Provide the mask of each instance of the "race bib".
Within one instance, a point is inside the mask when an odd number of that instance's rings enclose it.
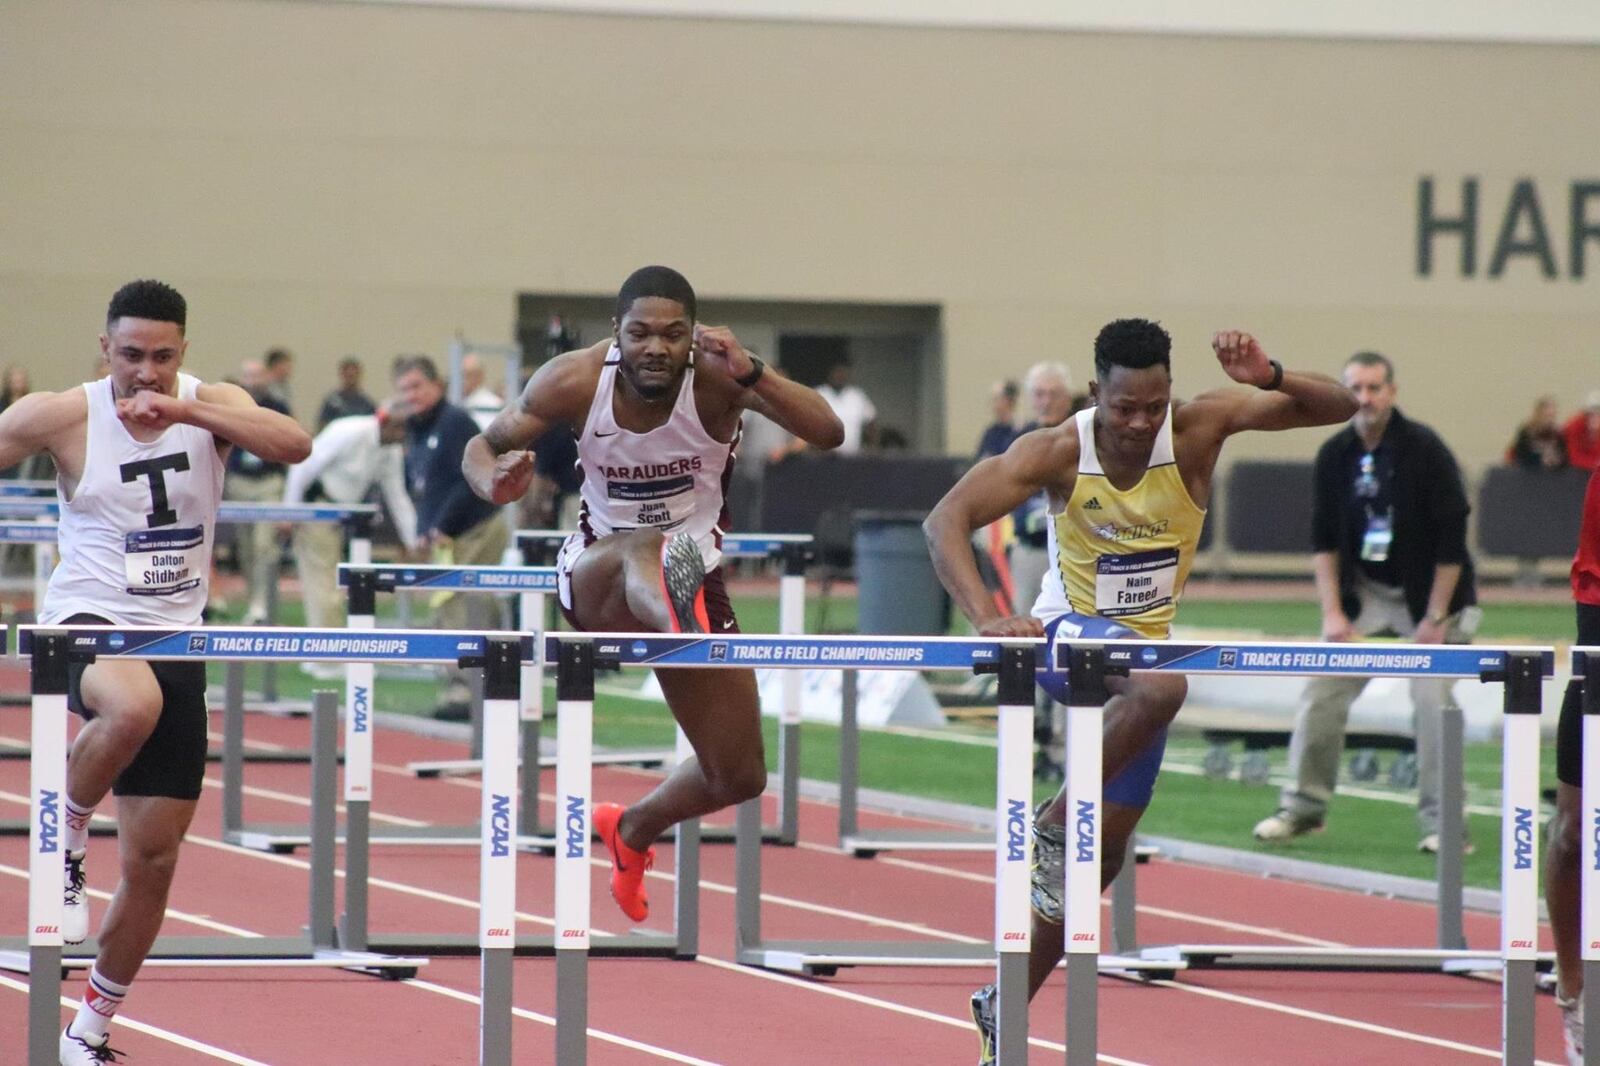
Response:
[[[1105,617],[1136,615],[1171,602],[1177,578],[1179,558],[1178,549],[1163,549],[1129,554],[1099,556],[1096,565],[1096,614]]]
[[[631,525],[644,528],[671,529],[683,524],[695,512],[694,474],[677,476],[645,481],[607,481],[608,499],[628,504],[631,510]]]
[[[196,587],[203,578],[201,560],[204,535],[200,527],[187,528],[167,528],[129,533],[125,539],[125,562],[126,590],[130,595],[149,596],[169,595]]]

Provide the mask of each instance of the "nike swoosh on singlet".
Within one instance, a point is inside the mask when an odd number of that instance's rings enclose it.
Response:
[[[596,438],[605,437],[616,435],[618,431],[612,431],[605,433],[597,431],[591,435]]]

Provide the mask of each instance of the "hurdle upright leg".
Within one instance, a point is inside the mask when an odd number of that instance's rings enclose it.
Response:
[[[1582,995],[1585,1018],[1600,1018],[1600,834],[1600,734],[1600,649],[1584,651],[1582,658],[1582,749],[1583,771],[1582,799],[1579,835],[1582,849],[1581,872],[1581,952],[1584,983]],[[1584,1053],[1585,1066],[1600,1066],[1600,1040],[1586,1039]]]
[[[999,666],[997,784],[995,827],[995,948],[997,956],[997,1060],[1005,1062],[1026,1062],[1028,1042],[1028,990],[1031,911],[1028,851],[1032,833],[1032,731],[1036,662],[1033,646],[1007,646],[1001,650]]]
[[[1069,689],[1071,702],[1067,710],[1067,747],[1065,755],[1067,782],[1065,821],[1067,839],[1064,866],[1064,930],[1067,986],[1066,1009],[1068,1066],[1094,1066],[1097,1060],[1098,986],[1098,957],[1100,941],[1100,877],[1102,850],[1102,775],[1103,707],[1109,695],[1105,685],[1106,664],[1104,647],[1074,644],[1070,650]]]
[[[31,660],[31,795],[29,901],[29,1011],[28,1066],[54,1066],[58,1063],[61,988],[64,849],[61,834],[61,810],[66,791],[68,660],[65,634],[35,634]]]
[[[798,839],[798,811],[799,805],[801,704],[804,675],[798,671],[785,671],[782,676],[782,697],[778,728],[780,784],[777,842],[793,847]],[[780,633],[799,634],[805,632],[804,604],[805,598],[805,549],[799,545],[790,545],[784,551],[784,573],[780,581]]]
[[[1538,832],[1536,820],[1540,799],[1539,768],[1539,720],[1542,692],[1542,662],[1539,653],[1513,652],[1507,655],[1505,675],[1501,886],[1503,981],[1503,1063],[1521,1066],[1534,1061],[1534,997],[1538,935]]]
[[[586,1038],[588,1009],[588,956],[590,944],[590,880],[589,859],[592,824],[592,746],[595,661],[593,643],[588,640],[564,640],[560,642],[557,672],[557,833],[555,907],[556,1000],[555,1061],[565,1066],[579,1066],[586,1061]]]
[[[346,663],[344,742],[345,747],[344,798],[346,807],[344,911],[339,928],[341,945],[350,950],[367,951],[370,856],[370,809],[373,785],[373,746],[372,723],[375,670],[371,662]],[[347,628],[354,630],[375,629],[376,577],[371,570],[352,571],[347,590]],[[357,543],[365,545],[370,555],[370,543],[351,539],[352,557]]]
[[[1441,950],[1458,950],[1467,948],[1463,924],[1463,853],[1465,837],[1464,790],[1463,713],[1453,700],[1447,700],[1439,712],[1440,806],[1438,827],[1440,843],[1436,866],[1438,891],[1436,914],[1438,946]]]
[[[513,1061],[513,959],[516,943],[515,921],[517,793],[516,742],[520,716],[519,699],[522,655],[519,640],[488,640],[483,665],[485,753],[482,776],[480,863],[480,915],[479,944],[481,953],[480,1066],[510,1066]]]

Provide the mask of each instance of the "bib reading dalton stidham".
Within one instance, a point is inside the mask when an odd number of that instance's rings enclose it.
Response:
[[[1113,619],[1152,640],[1166,636],[1192,564],[1206,512],[1191,499],[1177,466],[1172,441],[1172,413],[1170,405],[1139,483],[1124,491],[1115,488],[1100,466],[1095,448],[1092,407],[1074,416],[1081,446],[1075,488],[1064,509],[1052,513],[1047,529],[1047,547],[1052,566],[1045,576],[1033,614],[1044,620],[1068,610]]]

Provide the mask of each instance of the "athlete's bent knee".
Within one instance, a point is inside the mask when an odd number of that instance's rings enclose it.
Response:
[[[146,890],[163,890],[172,883],[179,855],[177,848],[138,848],[129,852],[122,858],[122,877],[130,884]]]
[[[764,763],[758,760],[749,760],[713,776],[708,775],[708,781],[714,800],[723,807],[736,805],[759,796],[765,791],[767,780],[767,773]]]
[[[1576,871],[1581,857],[1578,830],[1578,819],[1575,812],[1558,809],[1548,824],[1547,854],[1550,866],[1556,869]]]

